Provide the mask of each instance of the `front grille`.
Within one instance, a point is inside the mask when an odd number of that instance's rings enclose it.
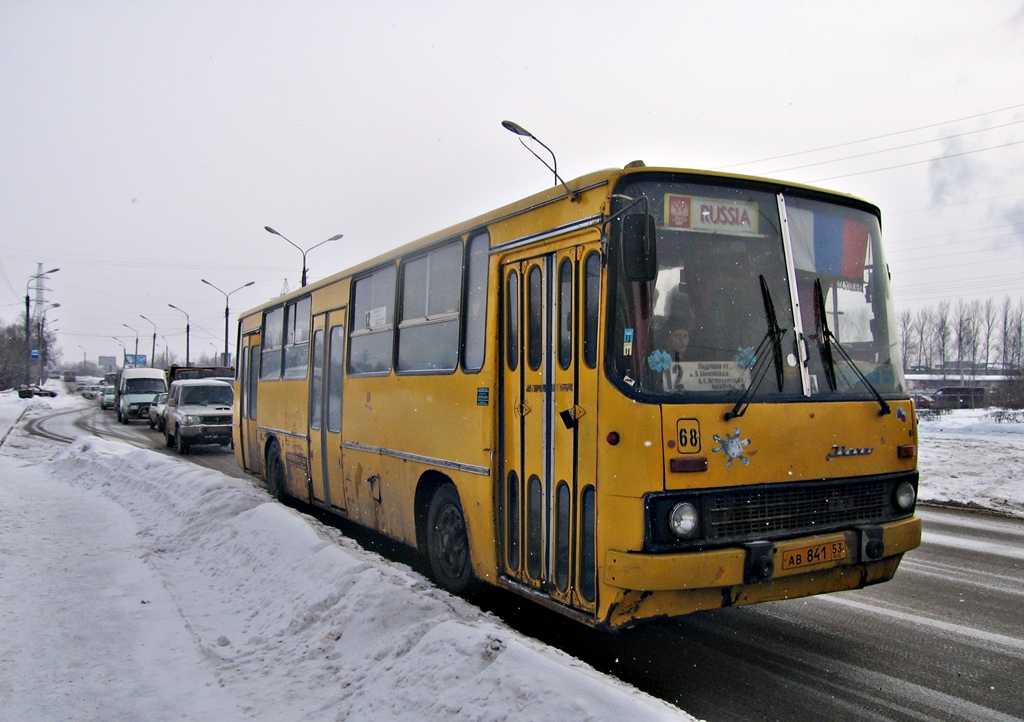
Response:
[[[650,551],[669,551],[685,549],[719,547],[752,541],[782,539],[839,530],[861,524],[876,524],[910,516],[914,511],[904,512],[895,507],[894,491],[901,482],[908,481],[917,489],[918,473],[912,472],[877,476],[711,489],[701,491],[649,494],[646,500],[647,528],[646,549]],[[682,500],[693,504],[699,512],[700,533],[692,539],[680,540],[669,530],[667,520],[672,508]]]
[[[207,416],[203,417],[203,423],[207,425],[230,425],[232,422],[232,417],[229,415],[221,415],[219,416]]]
[[[727,493],[709,494],[706,503],[706,539],[710,541],[744,538],[763,538],[767,535],[803,531],[878,520],[884,516],[887,504],[885,485],[881,480],[869,483],[851,484],[822,483],[811,486],[801,485],[794,489],[786,485],[733,490]]]

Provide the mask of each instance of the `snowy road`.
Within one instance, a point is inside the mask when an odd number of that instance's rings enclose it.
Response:
[[[677,620],[652,623],[613,636],[591,632],[539,608],[501,594],[489,595],[482,604],[517,629],[709,722],[732,720],[1003,720],[1024,719],[1024,700],[1019,681],[1024,675],[1024,521],[931,506],[921,510],[925,527],[923,546],[907,556],[893,582],[859,591],[699,614]],[[955,436],[934,435],[922,460],[923,494],[927,479],[940,479],[928,490],[933,498],[1020,508],[1016,471],[1022,457],[1016,439],[972,435],[969,445],[981,453],[958,456],[967,445],[960,429]],[[193,649],[185,638],[147,639],[142,630],[125,651],[125,669],[154,670],[167,664],[188,665]],[[200,676],[188,683],[205,691],[190,698],[184,710],[200,716],[231,705]],[[159,448],[159,437],[142,425],[110,428],[102,417],[83,424],[97,433],[137,437],[140,447]],[[110,584],[128,589],[129,598],[163,603],[158,590],[135,589],[131,568]],[[152,696],[155,711],[171,694],[145,674],[135,683],[142,694]],[[54,415],[44,429],[58,435],[84,426],[70,414]],[[74,520],[59,508],[48,508],[39,528],[67,527]],[[113,548],[130,544],[130,538],[97,529],[90,532]],[[25,609],[23,617],[3,621],[27,626],[46,625]],[[962,479],[982,480],[976,487],[996,491],[976,497]],[[69,661],[87,670],[92,668],[71,645]],[[61,640],[43,633],[37,642],[57,646]],[[104,674],[121,673],[113,661],[99,668]],[[6,669],[33,683],[29,670]],[[39,500],[26,500],[27,508],[45,504],[46,489]],[[86,585],[73,593],[88,599],[93,592]],[[16,508],[6,522],[24,523]],[[128,606],[122,611],[128,619],[142,612]],[[231,455],[218,452],[216,461],[233,463]],[[102,679],[83,678],[86,685],[103,685]],[[55,590],[41,590],[46,598],[58,600]],[[47,690],[47,680],[38,679],[40,694]],[[109,599],[95,599],[89,605],[111,604]],[[47,609],[47,619],[64,612]],[[1006,460],[1003,468],[992,464],[992,460]],[[83,496],[82,505],[96,503]]]

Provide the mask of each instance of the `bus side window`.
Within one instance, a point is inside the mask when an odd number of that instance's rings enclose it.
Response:
[[[506,304],[506,360],[509,370],[513,371],[517,370],[519,359],[519,273],[513,269],[509,273],[507,279]]]
[[[263,346],[261,357],[259,379],[264,380],[280,379],[282,367],[282,354],[284,342],[284,306],[265,312],[262,332]]]
[[[248,414],[246,418],[254,421],[257,417],[258,381],[260,372],[261,347],[260,344],[254,344],[250,349],[250,360],[248,376],[246,380],[246,386],[248,399],[247,404]]]
[[[286,315],[284,349],[284,365],[283,374],[285,379],[301,379],[306,377],[308,364],[311,316],[311,297],[307,296],[287,304],[286,309]]]
[[[487,300],[489,235],[484,231],[470,238],[467,245],[466,274],[465,284],[466,288],[463,321],[463,369],[467,372],[478,372],[483,366],[485,355],[486,314]]]
[[[595,368],[597,364],[598,352],[597,340],[598,330],[600,277],[601,267],[600,254],[592,251],[586,258],[584,266],[585,281],[584,289],[583,354],[585,364],[590,368]]]
[[[323,365],[324,343],[324,333],[322,329],[318,329],[313,336],[312,376],[311,380],[309,406],[310,418],[310,428],[316,430],[321,429],[323,401]]]
[[[559,366],[564,370],[569,368],[572,362],[574,340],[573,336],[574,272],[572,261],[568,258],[563,258],[559,265],[558,292],[558,356]]]
[[[398,372],[440,372],[453,371],[457,366],[459,346],[458,337],[463,255],[461,243],[457,241],[440,247],[404,263],[402,273],[402,295],[398,345]]]
[[[349,368],[351,374],[374,373],[388,373],[392,367],[394,310],[396,279],[396,266],[389,265],[374,271],[371,275],[362,277],[355,282],[352,323],[350,331],[351,337],[349,347]]]

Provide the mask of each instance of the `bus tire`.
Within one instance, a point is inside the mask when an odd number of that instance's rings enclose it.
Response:
[[[445,589],[455,594],[461,594],[469,589],[473,581],[472,561],[464,514],[457,491],[453,484],[444,484],[437,489],[432,497],[428,511],[426,537],[428,558],[435,580]]]
[[[281,456],[280,447],[278,443],[274,440],[271,444],[268,450],[266,464],[267,476],[266,480],[268,492],[276,499],[281,500],[284,496],[285,483],[284,466]]]

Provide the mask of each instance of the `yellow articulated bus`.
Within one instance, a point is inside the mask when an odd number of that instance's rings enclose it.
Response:
[[[919,546],[916,416],[903,377],[877,207],[849,196],[771,180],[691,170],[650,168],[637,161],[624,168],[593,173],[421,239],[248,311],[240,317],[234,449],[240,467],[264,479],[271,493],[314,504],[425,552],[438,583],[457,593],[480,581],[512,590],[592,626],[616,627],[649,618],[862,587],[891,579],[905,552]]]

